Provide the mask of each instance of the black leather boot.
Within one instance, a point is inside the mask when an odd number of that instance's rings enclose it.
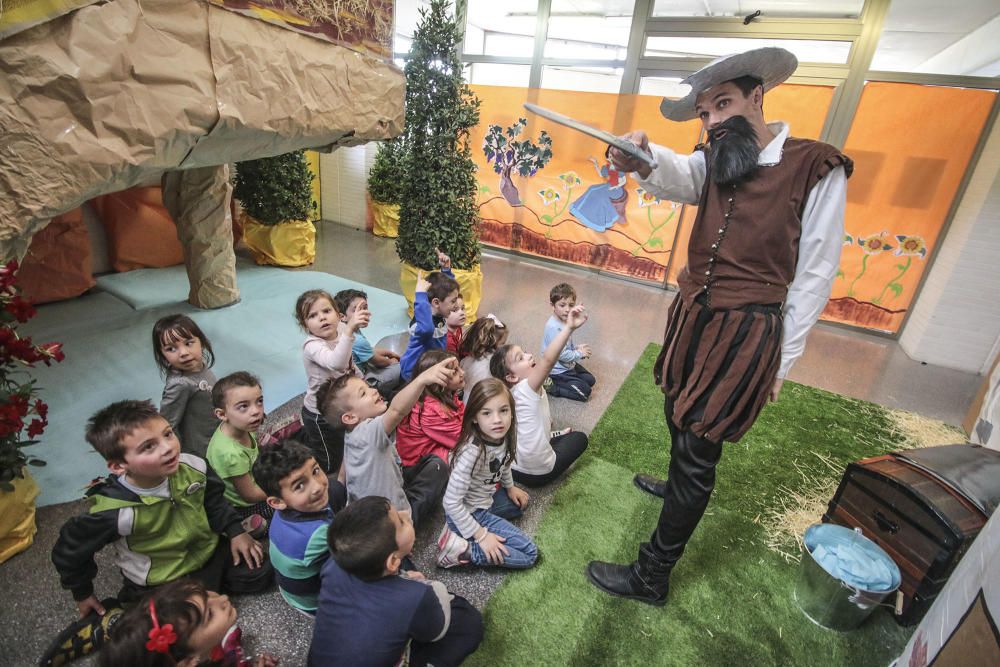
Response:
[[[633,481],[637,488],[649,494],[659,498],[663,498],[665,493],[666,485],[666,481],[658,479],[650,475],[639,473],[634,476]]]
[[[632,599],[656,606],[664,606],[667,600],[669,588],[669,576],[672,566],[664,564],[655,557],[649,543],[642,543],[638,560],[629,565],[623,565],[593,560],[588,566],[586,572],[589,580],[598,588],[612,595]]]

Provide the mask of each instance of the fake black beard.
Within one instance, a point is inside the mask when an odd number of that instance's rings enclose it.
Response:
[[[719,185],[736,185],[748,179],[757,170],[760,151],[755,130],[744,116],[733,116],[708,132],[712,152],[711,179]],[[716,137],[724,131],[724,137]]]

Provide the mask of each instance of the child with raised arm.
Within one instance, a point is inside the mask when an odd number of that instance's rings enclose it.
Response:
[[[578,430],[556,434],[551,433],[551,416],[547,396],[542,387],[571,334],[586,322],[587,315],[583,305],[575,305],[567,315],[566,324],[545,349],[541,359],[537,359],[517,345],[507,344],[498,349],[491,359],[491,373],[510,387],[516,407],[518,446],[518,455],[513,465],[513,476],[516,481],[527,486],[539,486],[549,483],[565,471],[587,449],[588,437]]]
[[[589,358],[592,352],[588,344],[575,344],[571,335],[560,353],[557,361],[550,372],[551,383],[547,388],[549,395],[584,402],[588,400],[597,379],[579,363],[580,360]],[[543,352],[566,326],[568,314],[576,304],[577,296],[574,288],[566,283],[560,283],[551,289],[549,297],[553,313],[546,323],[541,348]]]
[[[430,273],[425,277],[422,272],[418,272],[414,298],[414,315],[409,328],[410,336],[407,347],[400,360],[401,376],[405,382],[411,379],[414,367],[423,352],[429,349],[446,349],[448,328],[446,317],[458,308],[458,301],[461,297],[458,284],[451,271],[450,257],[439,251],[438,255],[441,271]]]
[[[371,495],[387,497],[398,511],[412,514],[412,520],[416,526],[438,507],[448,478],[448,465],[434,457],[408,478],[404,479],[395,446],[397,427],[409,413],[425,389],[433,385],[449,386],[455,373],[460,373],[457,362],[452,356],[423,371],[399,392],[388,405],[378,392],[359,377],[345,376],[332,381],[322,389],[319,404],[327,421],[345,430],[345,469],[349,501]]]
[[[89,511],[65,522],[51,553],[63,587],[71,591],[81,618],[64,631],[43,658],[42,662],[66,662],[92,650],[106,632],[105,614],[113,604],[133,602],[153,588],[190,574],[211,589],[242,593],[261,592],[271,583],[273,572],[260,544],[244,531],[239,516],[224,498],[224,485],[203,459],[183,452],[172,428],[149,401],[125,400],[110,405],[94,414],[87,424],[86,439],[106,461],[111,475],[88,489]],[[98,601],[92,584],[97,574],[96,553],[113,542],[117,547],[117,564],[124,578],[117,600]]]
[[[404,513],[398,512],[386,498],[371,496],[354,501],[335,517],[328,531],[331,557],[323,568],[321,593],[307,664],[311,667],[342,665],[354,667],[393,667],[399,665],[449,667],[457,666],[479,646],[483,632],[481,615],[467,600],[450,593],[442,583],[428,580],[418,573],[402,571],[414,544],[414,528]]]
[[[471,393],[464,417],[460,444],[455,453],[452,472],[443,502],[447,522],[438,539],[437,566],[446,568],[469,564],[498,566],[523,569],[534,565],[538,557],[538,549],[531,539],[519,529],[491,511],[497,486],[501,486],[509,500],[523,510],[530,498],[525,491],[515,486],[511,473],[511,465],[518,453],[513,397],[507,387],[499,380],[487,379],[478,383]]]
[[[253,466],[259,455],[257,432],[265,417],[262,392],[259,379],[244,370],[225,376],[216,383],[212,392],[215,413],[220,423],[209,444],[207,459],[212,468],[225,484],[225,497],[244,521],[244,527],[259,539],[266,535],[266,519],[270,518],[273,511],[266,501],[268,496],[257,484],[252,474]]]
[[[320,572],[329,555],[327,544],[327,529],[335,514],[345,507],[347,498],[345,487],[335,479],[329,479],[306,446],[291,440],[283,440],[265,448],[254,465],[254,477],[268,496],[267,502],[276,510],[269,529],[269,552],[280,594],[290,606],[308,615],[315,615],[320,589]]]
[[[308,382],[301,415],[306,444],[312,449],[317,460],[327,473],[338,475],[343,461],[343,431],[332,427],[326,422],[317,406],[317,392],[322,384],[328,380],[346,375],[360,375],[360,371],[353,362],[352,349],[356,332],[368,324],[370,315],[367,310],[358,308],[348,320],[344,328],[340,328],[340,315],[334,305],[333,297],[324,290],[310,290],[299,296],[294,310],[299,326],[309,334],[303,344],[303,360]]]
[[[216,377],[210,369],[214,362],[214,355],[210,341],[197,324],[186,315],[174,314],[160,319],[155,323],[152,332],[152,343],[155,362],[165,380],[159,411],[167,420],[181,441],[184,451],[205,458],[209,441],[218,425],[211,399],[211,393]]]
[[[401,383],[399,355],[387,348],[373,348],[360,328],[354,334],[355,338],[352,348],[353,360],[369,384],[376,387],[384,397],[390,398]],[[365,292],[355,289],[339,291],[334,297],[334,307],[340,315],[342,329],[346,328],[350,319],[357,310],[369,311],[367,296]]]
[[[237,623],[238,613],[227,596],[209,590],[195,579],[182,579],[159,588],[145,596],[136,606],[129,610],[111,630],[111,640],[100,653],[98,663],[99,667],[192,667],[203,664],[222,665],[229,667],[277,667],[278,659],[268,654],[261,654],[253,658],[245,657],[241,641],[242,632]]]
[[[465,374],[465,384],[463,396],[463,400],[467,400],[476,383],[484,379],[492,377],[490,373],[490,361],[494,352],[501,346],[505,344],[508,336],[508,328],[491,312],[490,314],[477,320],[467,331],[461,345],[460,365]]]

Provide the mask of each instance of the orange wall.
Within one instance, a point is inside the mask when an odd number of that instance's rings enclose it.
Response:
[[[602,164],[605,144],[527,112],[522,105],[529,101],[616,134],[644,128],[654,141],[680,152],[690,152],[699,140],[700,122],[668,123],[659,113],[660,97],[484,86],[471,86],[481,101],[481,119],[470,138],[478,173],[483,242],[649,281],[674,283],[686,260],[686,246],[697,207],[644,200],[631,174],[624,179],[625,200],[595,229],[592,215],[580,214],[581,197],[593,188],[587,200],[610,199],[610,190],[590,159]],[[897,331],[938,237],[997,93],[985,91],[891,83],[867,83],[844,152],[855,160],[855,172],[849,182],[845,240],[840,269],[824,319],[891,332]],[[542,129],[552,137],[552,159],[532,176],[511,176],[521,204],[514,206],[501,194],[500,179],[482,150],[489,124],[506,129],[523,116],[528,124],[517,140],[537,141]],[[818,139],[833,96],[833,87],[786,84],[766,93],[764,108],[766,118],[789,122],[793,136]],[[597,210],[610,211],[606,202]]]

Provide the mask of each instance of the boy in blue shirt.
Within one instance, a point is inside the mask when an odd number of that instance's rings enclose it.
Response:
[[[586,344],[575,344],[571,336],[550,373],[551,382],[546,388],[550,396],[562,397],[581,402],[587,401],[596,382],[595,377],[580,364],[578,360],[590,358],[591,354],[590,346]],[[561,283],[550,289],[550,303],[554,314],[546,322],[541,349],[543,353],[551,342],[566,325],[567,316],[576,304],[577,296],[574,288],[566,283]]]
[[[253,475],[259,486],[267,495],[267,502],[275,511],[269,530],[270,545],[269,554],[281,595],[292,607],[308,615],[315,615],[320,588],[319,572],[329,556],[326,531],[336,512],[346,505],[346,489],[342,484],[326,475],[308,447],[292,440],[283,440],[263,449],[253,468]]]
[[[414,315],[409,327],[410,336],[407,347],[400,361],[401,376],[404,382],[410,382],[413,369],[423,352],[430,349],[446,349],[448,329],[446,319],[448,315],[459,308],[460,291],[451,269],[451,260],[447,255],[438,251],[438,257],[441,271],[428,274],[425,279],[422,273],[418,273],[414,298]]]
[[[364,375],[365,380],[379,391],[385,398],[390,399],[401,384],[399,355],[387,348],[374,348],[360,329],[354,331],[354,342],[352,346],[353,360]],[[338,292],[334,297],[333,305],[345,326],[357,309],[368,310],[367,293],[356,289],[349,289]]]
[[[401,573],[400,566],[414,546],[414,529],[406,515],[398,513],[384,497],[368,496],[352,503],[335,517],[328,531],[329,548],[332,556],[323,567],[321,593],[308,660],[309,666],[348,665],[355,667],[391,667],[402,663],[416,667],[424,665],[443,667],[459,664],[478,647],[483,634],[481,614],[463,598],[450,594],[441,582],[428,581],[417,572]]]

